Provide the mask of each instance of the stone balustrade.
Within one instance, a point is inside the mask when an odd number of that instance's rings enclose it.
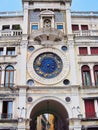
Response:
[[[0,16],[2,17],[11,16],[23,16],[23,12],[21,11],[18,11],[14,12],[0,12]]]
[[[79,36],[98,36],[98,30],[80,30],[78,31],[73,31],[73,33],[76,37]]]
[[[22,34],[22,30],[1,30],[0,33],[1,38],[3,36],[21,36]]]
[[[70,13],[72,14],[70,15],[75,16],[98,16],[98,11],[87,11],[89,12],[82,11],[84,12],[80,11],[75,11]]]

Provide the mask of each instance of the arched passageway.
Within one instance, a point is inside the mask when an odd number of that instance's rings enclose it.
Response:
[[[50,114],[54,115],[54,128],[52,129],[47,129],[50,130],[69,130],[68,125],[69,127],[68,117],[68,113],[63,105],[57,101],[50,99],[51,100],[46,100],[42,101],[37,104],[36,105],[32,110],[30,116],[31,121],[30,122],[30,130],[39,130],[37,124],[38,126],[37,121],[37,117],[39,116],[48,113],[46,114]],[[43,130],[48,130],[44,128],[45,129],[40,129]]]

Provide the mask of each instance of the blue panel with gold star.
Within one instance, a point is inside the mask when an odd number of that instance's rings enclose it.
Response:
[[[35,58],[33,66],[36,73],[40,76],[46,78],[53,78],[60,74],[60,73],[62,69],[63,64],[61,59],[57,54],[49,52],[45,52],[47,53],[43,53],[39,55]]]

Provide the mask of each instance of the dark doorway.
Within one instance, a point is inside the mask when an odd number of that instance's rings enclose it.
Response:
[[[44,101],[43,101],[37,104],[33,109],[30,116],[31,121],[30,124],[30,130],[69,130],[68,125],[69,127],[69,123],[67,119],[68,119],[68,114],[66,110],[62,104],[56,101],[52,100],[46,100]],[[51,117],[53,124],[52,123],[53,127],[52,129],[51,125],[50,120],[45,119],[45,118],[49,118],[50,116],[51,114],[53,117],[52,119]],[[38,118],[38,117],[41,117],[39,121]],[[39,124],[41,124],[41,127],[39,127]],[[40,122],[42,123],[39,123]]]

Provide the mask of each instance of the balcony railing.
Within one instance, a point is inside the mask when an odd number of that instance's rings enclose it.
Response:
[[[22,34],[22,30],[1,30],[0,32],[0,36],[21,36]]]
[[[75,16],[98,16],[98,11],[93,11],[83,12],[79,11],[75,11],[70,13],[72,14],[70,15]]]
[[[74,36],[98,36],[98,30],[81,30],[79,31],[74,31],[72,32],[76,35]]]
[[[40,29],[32,31],[32,33],[30,37],[35,39],[39,41],[45,41],[46,43],[47,39],[47,35],[48,36],[48,40],[49,40],[53,41],[58,40],[58,41],[62,39],[64,34],[63,33],[63,32],[54,28],[42,28],[44,29]],[[49,41],[49,43],[50,43],[50,42]]]
[[[12,115],[13,117],[12,113],[7,113],[9,114],[5,113],[1,113],[0,117],[2,117],[0,119],[12,119]]]
[[[23,16],[23,12],[22,11],[20,12],[0,12],[0,16],[2,17],[9,16]]]
[[[77,31],[73,31],[73,34],[76,36],[98,36],[98,30],[81,30]]]
[[[6,83],[5,82],[4,87],[14,87],[14,83]]]
[[[13,83],[3,83],[5,84],[0,84],[0,88],[4,88],[2,87],[7,88],[15,88],[17,86]]]

